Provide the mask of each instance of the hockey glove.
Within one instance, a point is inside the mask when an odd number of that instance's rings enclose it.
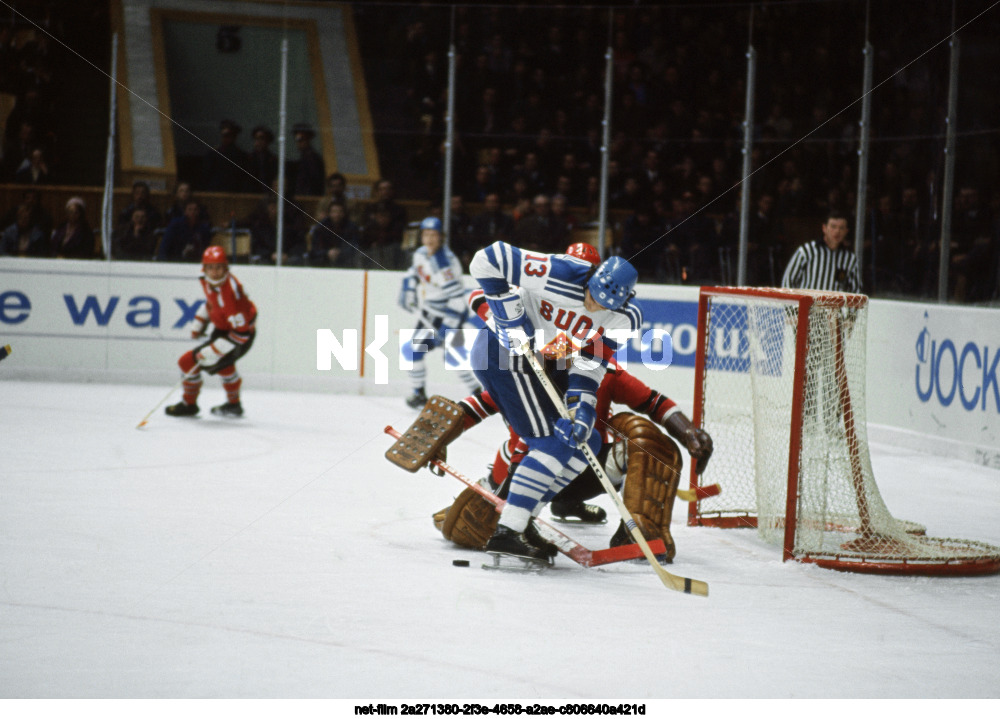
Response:
[[[225,338],[220,337],[201,349],[195,356],[199,365],[206,368],[210,368],[216,364],[237,346]]]
[[[560,418],[554,425],[554,433],[562,441],[572,447],[578,448],[585,444],[593,430],[596,419],[596,397],[593,393],[570,390],[566,396],[566,405],[573,419]]]
[[[198,339],[202,337],[206,334],[207,327],[207,323],[203,318],[195,316],[194,325],[191,331],[191,339]]]
[[[520,296],[516,293],[509,291],[500,295],[487,295],[487,301],[495,322],[497,338],[505,348],[518,354],[522,354],[531,349],[531,342],[534,332],[533,324],[527,316]]]
[[[695,427],[689,419],[680,411],[676,411],[665,419],[664,424],[669,434],[684,445],[695,462],[696,474],[702,474],[705,470],[713,451],[713,444],[710,435],[703,429]]]
[[[398,301],[399,306],[403,309],[409,312],[416,311],[418,304],[417,299],[416,282],[416,278],[412,276],[407,276],[403,280]]]

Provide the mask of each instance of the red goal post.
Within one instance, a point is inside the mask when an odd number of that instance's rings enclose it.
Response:
[[[689,526],[756,527],[762,539],[781,546],[784,560],[793,559],[839,570],[894,574],[986,574],[1000,571],[1000,548],[976,541],[927,538],[922,526],[894,518],[885,506],[871,469],[866,426],[865,388],[868,297],[836,292],[755,288],[703,287],[699,297],[693,422],[712,434],[715,451],[705,473],[699,477],[691,467],[690,488],[719,483],[722,493],[689,505]]]

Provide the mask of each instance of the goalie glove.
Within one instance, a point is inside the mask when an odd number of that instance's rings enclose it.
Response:
[[[562,441],[572,447],[579,448],[588,441],[596,420],[596,393],[586,390],[573,388],[573,378],[570,379],[570,388],[565,395],[566,405],[573,419],[560,418],[554,425],[554,433]]]
[[[507,349],[518,354],[531,350],[531,342],[534,331],[533,323],[527,317],[521,297],[515,292],[509,291],[499,295],[485,295],[495,324],[497,337],[501,344]]]
[[[408,275],[403,280],[398,301],[399,306],[403,309],[409,312],[414,312],[418,307],[416,283],[417,284],[416,276]]]
[[[199,365],[206,368],[210,368],[216,364],[226,355],[234,349],[236,345],[224,337],[220,337],[202,348],[196,353],[195,357]]]
[[[682,411],[677,410],[663,419],[663,424],[671,436],[683,444],[695,462],[696,474],[702,474],[705,470],[713,451],[713,445],[711,437],[705,430],[695,427]]]

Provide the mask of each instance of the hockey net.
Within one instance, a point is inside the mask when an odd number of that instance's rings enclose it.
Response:
[[[893,518],[882,499],[871,468],[866,430],[865,397],[867,296],[842,293],[746,288],[704,287],[700,293],[696,368],[694,422],[711,433],[715,450],[705,473],[699,477],[691,468],[691,488],[719,483],[723,493],[689,505],[689,526],[756,527],[763,540],[783,546],[783,557],[841,570],[893,574],[982,574],[1000,571],[1000,548],[982,542],[925,537],[922,526]]]

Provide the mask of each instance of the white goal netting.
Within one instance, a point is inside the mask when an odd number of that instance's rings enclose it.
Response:
[[[841,569],[903,573],[981,573],[1000,570],[1000,548],[979,542],[926,538],[920,525],[894,519],[881,497],[871,467],[866,429],[865,400],[867,298],[861,295],[799,291],[703,288],[700,308],[695,420],[712,435],[715,451],[700,485],[720,484],[722,493],[693,505],[688,523],[729,527],[756,526],[762,538],[783,547],[785,557]]]

